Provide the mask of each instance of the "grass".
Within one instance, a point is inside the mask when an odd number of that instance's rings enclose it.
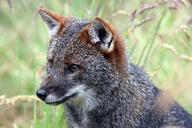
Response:
[[[55,107],[46,105],[34,99],[35,93],[42,81],[41,77],[45,72],[41,70],[46,61],[46,56],[49,39],[47,29],[35,11],[40,5],[46,8],[67,16],[90,19],[97,16],[105,19],[109,21],[116,27],[126,44],[129,55],[130,61],[142,67],[151,75],[151,79],[156,86],[166,91],[171,95],[188,111],[192,114],[192,94],[191,96],[192,86],[191,74],[192,68],[192,24],[190,23],[192,10],[192,5],[190,2],[183,0],[170,1],[166,3],[161,0],[152,1],[136,0],[113,0],[109,1],[105,0],[81,0],[77,1],[63,0],[45,0],[34,1],[26,0],[4,0],[0,2],[0,58],[0,96],[4,95],[7,97],[0,97],[0,128],[26,128],[30,127],[37,128],[56,128],[67,127],[64,113],[65,109],[62,105]],[[21,97],[16,97],[21,94]],[[16,100],[14,103],[14,97]]]
[[[161,25],[161,23],[163,19],[166,14],[167,10],[167,6],[164,10],[163,12],[162,10],[162,13],[157,25],[157,27],[155,29],[154,35],[152,37],[149,47],[147,51],[147,54],[144,60],[144,62],[143,66],[145,66],[147,62],[147,60],[149,57],[150,52],[154,43],[156,38]]]

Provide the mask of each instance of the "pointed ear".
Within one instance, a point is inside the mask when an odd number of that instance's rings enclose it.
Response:
[[[111,52],[113,50],[114,46],[114,40],[113,31],[109,24],[105,21],[100,18],[95,18],[91,23],[90,27],[88,31],[89,37],[90,35],[91,41],[94,45],[95,44],[99,43],[101,50],[108,52]]]
[[[39,12],[39,13],[41,17],[45,23],[49,30],[49,34],[51,38],[56,36],[62,28],[66,26],[66,24],[69,20],[69,18],[63,16],[50,11],[44,9],[40,9]]]

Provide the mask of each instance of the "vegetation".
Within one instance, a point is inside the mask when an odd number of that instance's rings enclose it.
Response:
[[[191,77],[192,67],[192,3],[187,0],[157,0],[153,1],[137,0],[77,0],[41,0],[37,1],[33,0],[1,0],[0,5],[0,78],[0,128],[56,128],[67,127],[65,119],[64,109],[63,105],[57,106],[48,106],[41,102],[35,97],[35,93],[39,86],[45,73],[46,56],[49,39],[47,29],[37,13],[38,8],[43,7],[66,16],[90,19],[97,16],[105,19],[109,21],[117,28],[127,47],[127,51],[129,55],[129,59],[134,63],[145,69],[149,74],[154,84],[160,88],[166,91],[171,95],[188,111],[192,114],[192,81]]]

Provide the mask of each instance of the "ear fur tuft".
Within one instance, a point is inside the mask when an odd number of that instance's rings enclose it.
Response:
[[[55,13],[48,10],[43,9],[39,9],[39,13],[41,17],[45,23],[49,30],[49,34],[51,38],[56,36],[60,31],[61,29],[62,31],[62,28],[66,26],[67,22],[69,22],[70,18],[65,17],[61,15]]]

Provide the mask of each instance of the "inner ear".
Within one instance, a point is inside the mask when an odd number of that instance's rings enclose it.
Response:
[[[92,23],[88,33],[89,33],[89,35],[91,38],[91,42],[94,44],[99,43],[101,50],[108,51],[108,52],[112,51],[114,46],[113,41],[114,43],[113,38],[114,40],[111,30],[108,28],[110,27],[106,25],[109,25],[102,20],[97,18],[92,22]]]
[[[105,29],[103,28],[102,28],[98,30],[98,35],[101,40],[105,38],[107,33]]]

